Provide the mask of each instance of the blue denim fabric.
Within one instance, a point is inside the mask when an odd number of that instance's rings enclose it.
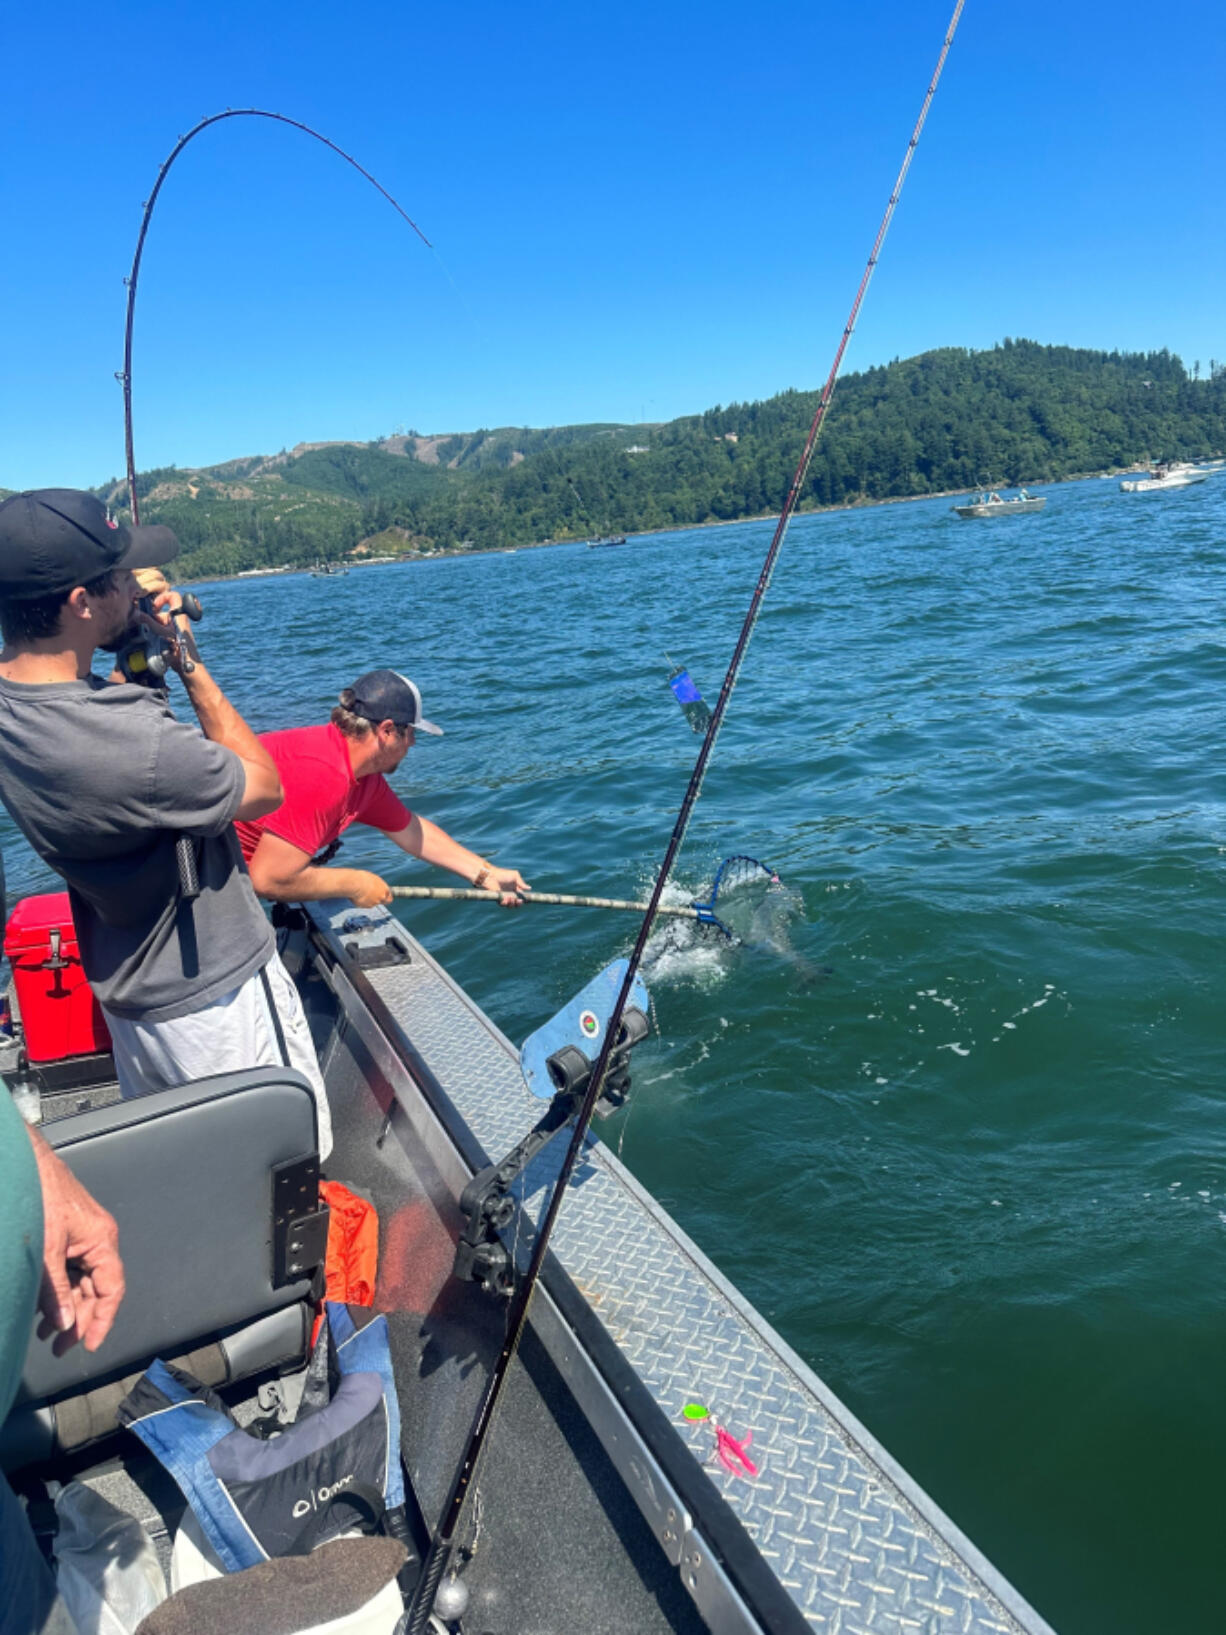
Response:
[[[389,1430],[388,1463],[384,1491],[385,1503],[390,1510],[405,1503],[405,1490],[401,1456],[401,1431],[398,1399],[393,1372],[386,1317],[381,1313],[360,1330],[356,1328],[347,1307],[342,1303],[328,1301],[325,1306],[334,1343],[338,1365],[342,1373],[373,1372],[380,1375],[387,1409]]]
[[[210,1463],[209,1452],[228,1436],[239,1435],[232,1420],[197,1398],[157,1359],[147,1369],[145,1378],[164,1399],[164,1404],[127,1424],[136,1434],[174,1478],[225,1569],[232,1573],[267,1559]],[[387,1414],[387,1444],[383,1498],[389,1510],[404,1504],[406,1494],[400,1452],[400,1419],[385,1315],[380,1314],[359,1331],[344,1304],[328,1302],[327,1313],[339,1369],[344,1376],[371,1375],[377,1379]]]
[[[234,1572],[268,1559],[256,1543],[208,1462],[208,1453],[220,1440],[236,1431],[233,1421],[192,1396],[159,1359],[150,1364],[145,1376],[168,1400],[170,1406],[130,1422],[128,1428],[142,1440],[174,1478],[227,1572]]]

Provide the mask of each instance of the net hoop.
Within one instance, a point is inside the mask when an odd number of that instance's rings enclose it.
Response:
[[[721,932],[732,943],[742,940],[714,911],[728,874],[733,875],[727,889],[732,889],[754,877],[764,877],[768,885],[781,885],[780,877],[774,869],[748,854],[734,854],[721,861],[715,874],[708,901],[694,900],[691,905],[695,911],[700,925],[709,926]]]

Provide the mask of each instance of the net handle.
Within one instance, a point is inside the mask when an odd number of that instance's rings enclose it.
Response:
[[[521,904],[577,906],[644,913],[648,906],[646,902],[582,895],[533,891],[518,898]],[[496,889],[416,887],[410,886],[395,886],[391,888],[393,897],[403,899],[426,899],[500,902],[506,894]],[[661,905],[657,913],[696,920],[704,918],[698,906]]]

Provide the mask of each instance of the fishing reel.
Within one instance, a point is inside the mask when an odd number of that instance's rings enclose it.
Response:
[[[513,1292],[517,1268],[513,1252],[500,1236],[511,1226],[520,1207],[510,1189],[532,1160],[574,1119],[588,1092],[603,1033],[590,1027],[596,1012],[589,1006],[583,1009],[579,1024],[585,1045],[595,1038],[596,1050],[590,1055],[574,1041],[564,1044],[545,1059],[544,1068],[554,1092],[548,1110],[527,1135],[500,1161],[477,1172],[462,1192],[459,1206],[467,1221],[457,1246],[453,1274],[457,1279],[479,1283],[487,1292],[509,1297]],[[611,1053],[595,1114],[602,1119],[625,1105],[631,1091],[629,1053],[650,1032],[645,1010],[629,1004],[623,1013],[615,1048]],[[574,1002],[553,1023],[567,1019]]]
[[[172,643],[144,623],[139,623],[116,655],[116,666],[127,681],[151,687],[164,687],[173,649]],[[194,594],[182,593],[182,605],[171,617],[183,656],[183,669],[189,674],[201,657],[188,622],[199,622],[203,615],[202,605]],[[156,618],[153,596],[146,595],[139,598],[135,605],[138,612],[150,619]]]

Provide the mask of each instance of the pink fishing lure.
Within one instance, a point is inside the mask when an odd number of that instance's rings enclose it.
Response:
[[[712,1416],[706,1407],[698,1403],[690,1403],[683,1408],[684,1418],[693,1421],[709,1420],[716,1434],[716,1452],[722,1466],[730,1474],[747,1478],[758,1476],[758,1467],[749,1456],[747,1450],[754,1438],[751,1430],[744,1438],[738,1441]]]
[[[753,1439],[752,1431],[748,1432],[744,1439],[739,1442],[717,1422],[713,1422],[717,1441],[717,1451],[719,1459],[724,1468],[732,1475],[755,1477],[758,1473],[758,1468],[746,1451]]]

